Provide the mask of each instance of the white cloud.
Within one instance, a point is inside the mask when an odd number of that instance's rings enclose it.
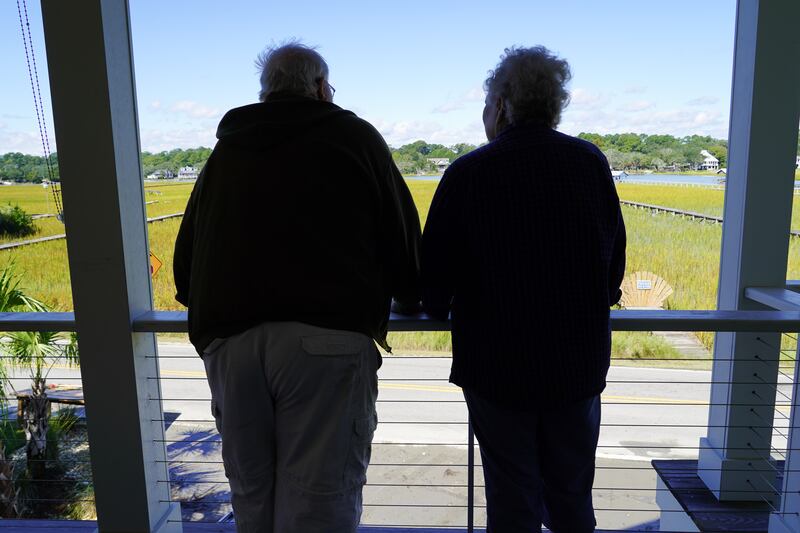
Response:
[[[376,120],[369,120],[378,130],[389,145],[401,145],[421,139],[428,140],[433,134],[441,129],[441,125],[435,122],[413,121],[392,121]]]
[[[646,92],[647,88],[646,86],[636,85],[632,85],[634,86],[628,86],[622,89],[622,93],[623,92],[627,94],[641,94],[645,92]]]
[[[700,106],[711,105],[715,104],[719,102],[719,98],[712,96],[702,96],[688,101],[686,105],[695,106]]]
[[[469,105],[478,102],[483,103],[485,97],[485,93],[481,87],[475,87],[466,92],[461,95],[438,106],[431,111],[434,113],[448,113],[452,111],[463,109]]]
[[[654,102],[646,100],[636,100],[638,101],[629,102],[620,106],[619,110],[625,112],[638,112],[654,108],[655,106]]]
[[[596,132],[601,134],[631,132],[650,134],[671,134],[677,136],[682,136],[694,134],[709,135],[719,138],[727,138],[727,119],[722,113],[714,111],[701,111],[685,108],[679,108],[663,111],[648,109],[633,113],[613,113],[601,110],[589,111],[566,111],[560,129],[571,134],[582,132]]]
[[[609,96],[603,93],[593,91],[581,88],[577,88],[573,90],[572,89],[570,101],[568,108],[584,110],[593,110],[604,108],[610,101]]]
[[[155,100],[150,103],[150,108],[154,110],[158,110],[161,109],[162,104],[161,103],[159,100]]]
[[[175,102],[175,103],[169,107],[169,112],[185,114],[194,118],[217,118],[222,114],[217,108],[211,108],[195,101],[185,100]],[[158,101],[158,107],[161,107],[161,103]]]
[[[213,147],[216,142],[215,132],[216,128],[210,127],[208,128],[201,128],[174,130],[161,130],[155,129],[145,130],[141,131],[142,147],[143,151],[156,152],[178,148],[195,148],[200,146]]]
[[[428,121],[387,121],[380,119],[370,119],[369,121],[377,128],[388,144],[398,147],[421,139],[431,143],[437,143],[445,145],[450,145],[461,142],[468,142],[477,144],[486,140],[483,126],[480,121],[474,121],[461,126],[449,127],[436,122]]]
[[[10,152],[18,152],[41,156],[43,153],[41,138],[37,132],[29,131],[10,130],[6,124],[0,124],[0,154],[4,154]],[[56,152],[55,138],[51,135],[48,139],[51,152]]]
[[[213,147],[216,142],[215,133],[216,127],[198,127],[189,129],[173,129],[169,130],[157,129],[145,129],[141,130],[142,149],[146,151],[155,152],[177,148],[193,148],[201,146]],[[20,152],[39,156],[43,154],[41,140],[37,132],[12,130],[0,124],[0,154],[11,152]],[[50,151],[56,152],[57,148],[53,136],[49,140]]]
[[[699,129],[706,130],[710,128],[719,126],[723,124],[721,113],[717,112],[698,112],[686,109],[677,109],[669,111],[648,113],[635,116],[630,119],[630,124],[645,126],[649,128],[656,128],[660,127],[665,130],[679,128],[685,129],[689,135]]]

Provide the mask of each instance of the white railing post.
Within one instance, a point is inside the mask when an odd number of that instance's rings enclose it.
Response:
[[[133,318],[153,308],[149,269],[145,206],[141,169],[128,0],[41,0],[62,188],[73,301],[80,346],[82,382],[86,406],[91,461],[99,532],[181,532],[179,505],[169,502],[169,485],[163,482],[166,474],[163,420],[159,398],[155,335],[133,332]]]
[[[795,355],[794,380],[787,443],[787,452],[784,470],[784,477],[782,485],[782,497],[778,511],[770,516],[768,533],[795,533],[800,531],[800,454],[796,448],[800,447],[800,380],[800,343]]]
[[[720,310],[751,310],[765,308],[744,298],[744,287],[781,287],[785,282],[794,180],[794,170],[800,103],[800,43],[796,24],[800,17],[800,3],[765,0],[738,0],[729,143],[729,162],[726,188],[718,303]],[[718,498],[725,500],[771,501],[775,506],[775,466],[770,458],[772,426],[780,340],[780,334],[717,333],[715,347],[708,434],[701,441],[698,475]]]

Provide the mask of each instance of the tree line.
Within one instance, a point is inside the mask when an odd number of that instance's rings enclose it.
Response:
[[[171,171],[176,177],[180,168],[189,166],[201,169],[205,164],[211,153],[212,149],[204,147],[189,149],[176,149],[156,153],[146,152],[142,152],[142,165],[143,175],[146,176],[158,171]]]
[[[727,167],[727,141],[707,136],[694,135],[682,137],[629,133],[605,135],[583,132],[578,137],[593,143],[603,151],[613,169],[626,170],[685,170],[704,161],[701,150],[706,150],[718,159],[721,167]],[[418,140],[399,147],[390,147],[393,159],[403,174],[428,174],[437,172],[437,166],[429,159],[446,158],[451,162],[479,146],[467,143],[458,143],[449,146]],[[181,167],[192,166],[199,169],[203,167],[211,153],[211,148],[199,147],[188,149],[175,149],[156,153],[142,152],[142,165],[143,177],[157,171],[169,171],[176,175]],[[11,152],[0,156],[0,180],[23,182],[41,182],[47,178],[48,173],[45,157]],[[50,159],[56,180],[58,178],[57,153],[52,153]],[[800,137],[796,153],[800,154]]]
[[[37,156],[19,153],[20,152],[13,152],[0,155],[0,180],[22,182],[35,182],[39,183],[48,178],[47,160],[42,156]],[[58,172],[57,155],[53,152],[50,156],[51,167],[54,174],[54,178],[58,180]]]
[[[204,165],[211,153],[211,148],[201,147],[189,149],[176,149],[154,153],[145,151],[141,154],[143,177],[158,170],[170,171],[176,176],[180,167],[193,166],[199,169]],[[15,152],[0,155],[0,180],[39,183],[48,178],[46,162],[45,157]],[[52,153],[50,159],[55,175],[58,180],[58,162],[57,153]]]
[[[459,143],[449,146],[428,143],[423,140],[419,140],[396,148],[390,147],[393,159],[399,170],[404,174],[429,174],[437,172],[437,165],[429,159],[446,158],[452,162],[457,158],[475,149],[478,146],[467,143]]]
[[[718,159],[720,168],[727,166],[727,141],[708,136],[692,135],[679,138],[671,135],[651,135],[631,133],[601,135],[596,133],[580,133],[578,137],[591,142],[600,148],[606,156],[612,168],[619,170],[687,170],[705,161],[700,152],[706,150]]]
[[[427,160],[433,158],[447,158],[452,160],[474,149],[475,145],[464,143],[459,143],[452,146],[446,146],[439,144],[430,144],[420,140],[397,148],[390,148],[393,157],[402,173],[422,174],[436,171],[436,165]],[[154,153],[145,151],[141,155],[143,177],[158,171],[170,171],[176,176],[180,168],[190,166],[200,169],[204,166],[213,149],[205,147],[187,149],[176,149]],[[47,170],[44,157],[12,152],[0,156],[0,180],[40,183],[47,178]],[[57,153],[52,153],[51,160],[57,179],[58,162]]]

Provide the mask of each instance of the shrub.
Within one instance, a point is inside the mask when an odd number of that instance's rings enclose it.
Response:
[[[0,208],[0,235],[6,235],[20,237],[31,235],[38,231],[31,216],[27,214],[24,210],[17,205],[12,206],[10,204]]]
[[[73,429],[79,420],[73,408],[60,409],[50,420],[48,426],[46,455],[47,460],[58,461],[59,457],[59,446],[61,442]]]
[[[24,432],[19,426],[15,420],[11,420],[3,417],[0,421],[0,443],[7,459],[17,450],[25,446],[26,440]]]

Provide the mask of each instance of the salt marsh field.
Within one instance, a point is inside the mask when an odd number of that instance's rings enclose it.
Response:
[[[666,307],[670,309],[711,309],[715,308],[721,235],[721,226],[622,206],[628,233],[627,271],[649,270],[666,279],[674,289],[674,294],[667,300]],[[0,251],[0,269],[12,261],[23,276],[23,286],[29,294],[47,303],[53,310],[64,311],[72,309],[66,248],[64,239]],[[675,184],[644,184],[623,182],[616,185],[621,199],[719,216],[723,214],[724,191],[706,187],[688,187]],[[148,224],[150,249],[165,264],[152,281],[156,309],[181,310],[182,306],[175,301],[171,264],[174,241],[181,221],[180,217]],[[148,218],[182,212],[194,184],[183,182],[149,182],[144,186]],[[645,333],[615,332],[615,355],[624,358],[681,357],[674,349],[660,338]],[[0,187],[0,204],[18,204],[30,214],[54,213],[51,191],[40,186],[23,186]],[[393,345],[398,350],[449,351],[449,333],[408,333],[394,334]],[[407,179],[423,225],[438,182],[432,180]],[[790,244],[788,279],[800,279],[800,239],[792,238]],[[65,228],[56,218],[37,218],[38,237],[63,233]],[[800,229],[800,208],[793,211],[792,229]],[[708,348],[713,340],[713,334],[701,333],[697,335]],[[15,239],[0,238],[0,245]],[[794,198],[796,208],[800,199]]]

